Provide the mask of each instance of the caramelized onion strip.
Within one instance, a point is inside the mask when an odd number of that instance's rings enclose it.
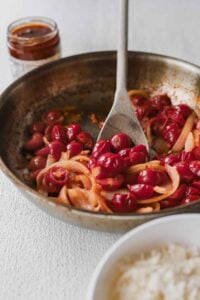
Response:
[[[191,132],[193,127],[196,115],[194,112],[187,118],[187,119],[181,133],[180,134],[177,140],[172,148],[172,152],[179,152],[183,149],[187,138],[189,133]]]
[[[139,95],[144,97],[147,98],[149,97],[148,93],[143,90],[129,90],[128,93],[129,97],[135,96]]]
[[[166,171],[165,167],[161,165],[160,161],[156,160],[152,161],[146,163],[135,165],[136,166],[131,166],[127,171],[128,174],[134,174],[139,172],[145,169],[146,168],[152,168],[157,169],[161,171]]]
[[[71,204],[68,197],[67,188],[65,184],[61,189],[58,196],[57,201],[57,203],[61,203],[67,205],[71,205]]]

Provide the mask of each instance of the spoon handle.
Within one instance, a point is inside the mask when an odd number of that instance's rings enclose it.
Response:
[[[127,43],[128,35],[128,0],[120,0],[120,4],[119,31],[118,43],[117,60],[117,74],[116,91],[118,91],[126,89],[127,68],[127,47],[128,41]]]
[[[128,29],[128,0],[119,0],[120,9],[119,18],[119,35],[117,57],[117,65],[116,88],[115,95],[113,105],[98,136],[98,140],[103,138],[108,139],[119,132],[123,132],[129,135],[132,140],[135,144],[144,144],[149,151],[148,143],[142,128],[137,118],[132,105],[129,98],[126,87],[127,82],[127,51]]]

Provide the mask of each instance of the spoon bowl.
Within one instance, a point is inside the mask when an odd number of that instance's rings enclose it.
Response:
[[[119,26],[119,42],[117,54],[117,64],[116,89],[114,101],[111,109],[99,134],[98,139],[107,139],[111,138],[115,134],[122,132],[128,134],[131,139],[135,145],[142,144],[146,146],[148,153],[149,151],[149,146],[141,125],[137,118],[129,98],[126,87],[127,78],[127,52],[128,30],[128,0],[119,0],[120,7]]]

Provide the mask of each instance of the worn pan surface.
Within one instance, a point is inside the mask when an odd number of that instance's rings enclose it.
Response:
[[[55,204],[49,199],[39,194],[24,180],[21,170],[24,164],[24,158],[21,150],[23,142],[26,137],[26,126],[44,111],[52,107],[75,106],[83,115],[82,125],[86,129],[91,131],[95,137],[98,133],[98,128],[90,125],[88,115],[94,113],[101,117],[107,114],[112,104],[115,87],[116,56],[114,52],[91,53],[65,58],[39,68],[27,74],[9,86],[1,96],[0,107],[0,160],[1,168],[27,198],[50,214],[68,222],[95,229],[110,231],[125,231],[135,226],[151,219],[169,214],[200,211],[200,202],[198,201],[192,204],[151,214],[108,215],[101,213],[97,214]],[[154,92],[167,92],[172,98],[174,103],[185,102],[193,106],[193,99],[199,95],[200,79],[200,68],[185,62],[175,59],[158,55],[138,52],[129,52],[129,64],[128,87],[132,89],[148,89]]]

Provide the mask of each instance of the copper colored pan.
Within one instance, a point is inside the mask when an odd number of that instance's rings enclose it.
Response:
[[[200,201],[176,208],[150,214],[118,214],[108,215],[101,213],[94,213],[54,204],[51,200],[37,193],[23,178],[21,170],[24,164],[24,159],[21,148],[26,135],[26,126],[40,114],[51,107],[73,106],[83,114],[82,123],[83,127],[91,132],[96,137],[98,133],[98,127],[90,124],[88,115],[95,113],[101,118],[106,116],[112,104],[115,86],[115,74],[116,56],[114,52],[100,52],[84,54],[62,59],[43,66],[27,74],[9,86],[1,96],[0,107],[0,164],[3,171],[27,198],[50,214],[65,221],[89,228],[107,231],[125,231],[151,219],[175,213],[192,212],[200,212]],[[186,102],[192,105],[192,100],[199,95],[200,79],[200,68],[191,64],[175,59],[158,55],[138,52],[129,52],[129,64],[128,87],[132,89],[148,89],[152,91],[167,92],[172,98],[175,103]]]

